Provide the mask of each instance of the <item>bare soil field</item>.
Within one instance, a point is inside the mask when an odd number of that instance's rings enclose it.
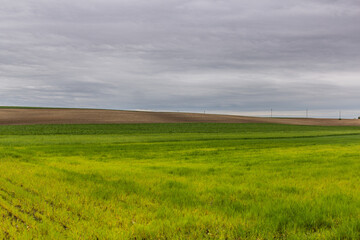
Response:
[[[105,124],[110,123],[114,124],[119,123],[175,123],[198,122],[231,123],[275,123],[284,124],[307,125],[340,126],[360,126],[360,120],[354,119],[345,119],[341,120],[335,119],[296,118],[270,118],[252,117],[229,115],[207,114],[168,112],[157,112],[135,111],[106,110],[90,109],[27,109],[11,108],[9,109],[0,109],[0,124],[5,125],[45,124]]]

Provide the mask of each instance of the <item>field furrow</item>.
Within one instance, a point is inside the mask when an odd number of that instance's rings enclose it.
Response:
[[[8,185],[12,190],[11,192],[7,190],[0,186],[0,197],[28,218],[31,218],[37,222],[36,224],[41,223],[47,225],[55,226],[58,231],[67,230],[68,226],[64,223],[57,217],[59,212],[63,213],[65,208],[62,206],[56,206],[51,200],[47,200],[43,198],[37,193],[31,190],[27,189],[25,190],[23,187],[15,185],[13,182],[8,179],[5,179],[12,185]],[[74,218],[71,214],[68,218]],[[30,195],[26,193],[34,194],[30,197]],[[68,211],[65,213],[69,213]]]

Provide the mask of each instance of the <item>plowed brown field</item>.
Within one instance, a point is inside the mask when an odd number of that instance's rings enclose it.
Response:
[[[345,119],[341,120],[335,119],[296,118],[268,118],[252,117],[228,115],[207,114],[189,113],[167,112],[124,111],[114,110],[80,109],[15,109],[0,109],[0,124],[18,125],[33,124],[86,124],[129,123],[174,123],[197,122],[232,123],[275,123],[284,124],[307,125],[340,126],[360,126],[360,120],[354,119]]]

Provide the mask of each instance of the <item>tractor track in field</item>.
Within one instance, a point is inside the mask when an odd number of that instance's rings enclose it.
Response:
[[[43,212],[33,208],[32,211],[26,210],[19,204],[15,204],[13,201],[13,199],[20,199],[18,198],[17,198],[15,193],[13,192],[11,192],[1,187],[0,188],[0,196],[5,202],[19,211],[20,213],[25,214],[29,216],[34,220],[37,222],[42,222],[43,218],[41,217],[45,214]]]
[[[11,224],[12,225],[16,225],[16,228],[19,228],[18,225],[19,223],[23,225],[24,227],[28,229],[29,227],[26,222],[19,217],[15,215],[14,214],[13,212],[4,206],[3,205],[0,201],[0,210],[2,209],[6,212],[6,216],[2,214],[1,216],[0,214],[0,220],[2,223],[2,219],[9,220],[10,218]],[[3,235],[3,239],[15,239],[15,237],[10,234],[6,229],[0,228],[0,230]],[[0,200],[3,199],[0,196]],[[19,230],[21,229],[17,229]]]
[[[18,204],[14,204],[12,200],[14,198],[16,198],[16,196],[14,192],[10,192],[5,189],[1,187],[0,188],[0,197],[10,205],[14,207],[20,212],[28,215],[37,222],[42,222],[42,218],[41,217],[36,215],[38,212],[41,216],[43,213],[44,212],[40,212],[34,209],[33,210],[32,212],[29,211],[22,208],[22,206]]]
[[[14,205],[11,199],[7,197],[3,194],[9,193],[7,191],[1,188],[0,189],[0,198],[7,202],[10,205],[14,207],[21,213],[28,216],[32,219],[37,223],[41,223],[45,220],[43,219],[48,219],[48,221],[59,225],[62,229],[67,230],[68,226],[60,221],[51,216],[47,217],[44,212],[38,209],[32,207],[32,211],[26,210],[22,207],[24,206],[18,204]],[[34,225],[36,224],[30,224],[26,223],[26,221],[18,217],[16,218],[20,220],[20,221],[28,227],[29,226]],[[7,195],[12,197],[12,194]],[[14,198],[17,196],[13,196]]]
[[[280,124],[303,125],[336,126],[360,126],[360,119],[345,119],[341,120],[337,119],[298,118],[276,118],[254,117],[230,115],[212,114],[187,113],[171,112],[132,111],[111,110],[91,109],[48,109],[44,108],[40,109],[18,108],[0,108],[0,125],[21,125],[44,124],[122,124],[145,123],[194,123],[198,122],[209,123],[275,123]]]
[[[21,217],[20,217],[18,213],[14,213],[11,209],[8,209],[12,207],[6,206],[7,205],[14,206],[9,201],[4,195],[4,193],[6,194],[6,191],[4,192],[2,189],[0,189],[0,208],[1,208],[7,212],[9,218],[10,218],[25,225],[25,226],[29,226],[29,224]]]
[[[29,206],[33,209],[30,210],[26,209],[20,204],[15,204],[13,199],[18,199],[21,203],[21,197],[16,195],[16,193],[8,190],[0,186],[0,198],[11,207],[13,207],[22,214],[26,215],[32,219],[37,223],[41,223],[46,219],[51,222],[56,224],[62,228],[63,230],[67,230],[69,227],[64,223],[60,221],[52,216],[46,216],[45,212],[33,206]],[[33,195],[42,200],[52,208],[57,207],[52,201],[49,201],[40,197],[40,195],[33,191],[26,190],[22,187],[20,187],[7,179],[4,179],[8,182],[11,183],[14,188],[19,188],[23,191],[27,192]],[[17,216],[16,216],[19,220],[27,226],[35,225],[26,222],[25,220]],[[10,211],[7,207],[3,206],[0,201],[0,207],[5,208],[8,212]],[[70,214],[74,215],[74,213],[69,211],[65,208]]]
[[[14,207],[18,211],[34,220],[38,223],[40,223],[46,219],[51,222],[58,225],[64,230],[67,230],[72,227],[68,225],[57,219],[52,215],[46,216],[46,212],[40,210],[34,206],[29,206],[32,208],[31,211],[24,209],[21,205],[17,204],[13,204],[12,199],[21,199],[21,196],[17,195],[15,191],[10,191],[6,189],[2,186],[0,186],[0,200],[2,199],[7,202],[7,204]],[[1,178],[10,185],[7,187],[16,189],[20,191],[26,192],[37,198],[38,202],[43,202],[51,208],[54,209],[62,209],[68,213],[73,219],[77,219],[83,221],[88,221],[89,219],[77,211],[74,211],[71,206],[65,205],[61,202],[57,203],[50,199],[43,197],[39,193],[20,184],[14,182],[8,178]],[[33,223],[28,225],[34,225]],[[0,202],[1,207],[1,201]]]

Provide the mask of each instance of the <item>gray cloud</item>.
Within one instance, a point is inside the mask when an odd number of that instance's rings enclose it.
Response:
[[[262,0],[256,1],[234,0],[131,0],[80,0],[76,1],[34,0],[22,0],[14,1],[4,0],[0,8],[0,92],[3,105],[27,105],[77,107],[96,107],[126,109],[182,110],[210,109],[214,111],[256,111],[273,107],[283,111],[309,107],[316,109],[360,109],[357,105],[360,86],[360,26],[360,6],[357,0]]]

